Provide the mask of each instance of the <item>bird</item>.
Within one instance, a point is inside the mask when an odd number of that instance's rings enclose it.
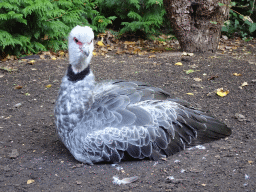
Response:
[[[198,110],[192,107],[188,102],[174,97],[169,93],[160,88],[150,86],[146,83],[135,81],[113,80],[107,80],[96,82],[94,75],[90,67],[90,62],[93,56],[94,44],[94,31],[88,26],[80,26],[78,25],[71,30],[68,39],[69,63],[68,68],[62,80],[54,111],[55,117],[56,131],[61,141],[77,161],[87,164],[92,165],[96,163],[119,163],[123,160],[132,159],[145,159],[158,160],[172,155],[189,147],[214,141],[231,135],[232,131],[228,126],[207,113]]]

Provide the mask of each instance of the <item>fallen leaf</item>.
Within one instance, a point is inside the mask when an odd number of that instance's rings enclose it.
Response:
[[[135,45],[136,43],[137,42],[125,41],[124,44],[127,45]]]
[[[26,96],[30,96],[30,94],[29,93],[25,93]]]
[[[206,186],[206,184],[201,184],[202,186]]]
[[[5,66],[7,67],[1,67],[0,69],[10,72],[15,71],[19,70],[18,69],[11,67]]]
[[[249,160],[248,159],[248,163],[251,164],[254,162]]]
[[[222,97],[226,96],[229,92],[229,90],[224,91],[223,88],[220,88],[216,90],[216,94],[221,97]]]
[[[176,62],[178,63],[176,63],[174,64],[180,66],[183,65],[181,62]]]
[[[243,76],[241,74],[237,73],[233,73],[234,76]]]
[[[45,55],[40,55],[40,59],[45,59]],[[24,60],[26,59],[21,59]]]
[[[157,56],[155,55],[150,55],[149,58],[155,58]]]
[[[207,79],[210,80],[216,80],[214,79],[219,77],[217,76],[213,76]]]
[[[198,82],[201,81],[203,80],[199,78],[193,78],[195,82],[196,81]]]
[[[188,95],[195,95],[192,93],[185,93]]]
[[[193,56],[194,54],[195,53],[191,53],[183,52],[182,55],[189,56]]]
[[[36,181],[32,179],[28,179],[30,180],[27,180],[27,184],[31,184],[35,182]]]
[[[15,89],[22,89],[22,86],[18,85],[13,88]]]
[[[51,86],[53,85],[49,84],[44,87],[48,88],[53,87]]]
[[[98,54],[95,52],[93,52],[93,56],[96,56]]]
[[[102,41],[98,41],[97,44],[97,45],[101,46],[105,46],[104,45]]]
[[[64,56],[66,54],[62,51],[60,51],[59,54],[60,56]]]
[[[52,57],[51,60],[56,60],[56,57]]]
[[[27,63],[33,65],[35,62],[35,60],[31,60]]]
[[[190,69],[185,71],[187,75],[188,74],[195,72],[193,69]]]
[[[248,83],[247,82],[243,82],[241,86],[243,87],[244,86],[248,86]]]

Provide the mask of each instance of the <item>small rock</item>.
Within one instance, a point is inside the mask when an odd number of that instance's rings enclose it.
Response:
[[[235,115],[236,120],[237,118],[238,120],[239,121],[245,121],[246,119],[244,115],[237,113]]]
[[[8,165],[4,166],[0,165],[0,169],[3,169],[5,171],[10,171],[11,169],[11,167],[10,169]]]
[[[9,155],[10,158],[16,158],[20,155],[19,154],[17,149],[12,149],[12,151]]]
[[[191,87],[194,88],[201,88],[204,87],[200,84],[192,84]]]
[[[18,103],[14,105],[14,108],[18,108],[23,104],[20,103]]]

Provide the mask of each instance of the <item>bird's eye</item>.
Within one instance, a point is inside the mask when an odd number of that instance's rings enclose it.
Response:
[[[75,44],[76,43],[78,43],[79,42],[77,38],[74,37]]]

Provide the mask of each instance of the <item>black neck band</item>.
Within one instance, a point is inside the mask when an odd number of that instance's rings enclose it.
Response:
[[[75,82],[80,81],[78,80],[83,80],[85,77],[86,76],[89,74],[90,70],[89,64],[88,67],[79,73],[75,74],[72,69],[71,64],[70,66],[69,64],[67,73],[68,79],[69,80]]]

